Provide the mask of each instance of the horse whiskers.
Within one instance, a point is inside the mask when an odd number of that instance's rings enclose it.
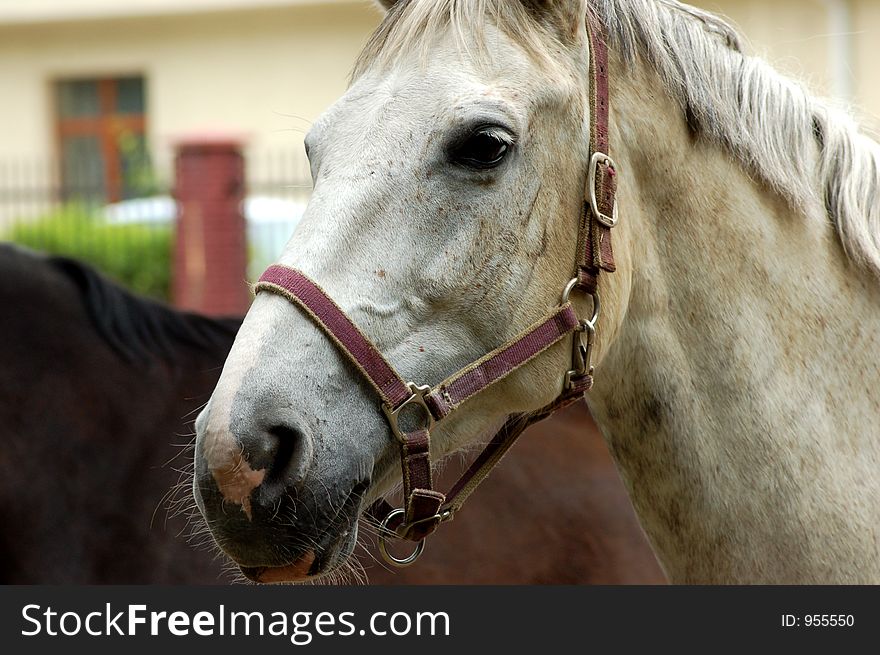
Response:
[[[167,527],[168,515],[167,509],[169,505],[167,503],[173,502],[172,497],[179,492],[176,484],[168,490],[160,499],[157,503],[151,515],[150,522],[150,530],[154,527],[155,518],[161,507],[165,504],[166,512],[165,520],[162,527]]]
[[[282,507],[283,498],[279,497],[277,501],[273,506],[273,514],[270,521],[274,523]]]
[[[372,549],[368,546],[367,541],[364,537],[368,535],[359,534],[356,546],[356,549],[360,549],[373,563],[388,571],[392,571],[392,569],[382,560],[376,557]],[[358,558],[358,562],[364,572],[365,579],[365,583],[368,583],[368,576],[365,569]],[[369,539],[371,544],[375,545],[375,541]],[[353,553],[351,557],[357,557],[357,553]],[[372,537],[372,535],[367,536]]]
[[[208,400],[193,409],[182,416],[181,419],[186,419],[193,415],[202,411],[206,407],[210,400]]]
[[[363,567],[355,560],[350,558],[337,569],[328,574],[328,579],[325,583],[323,579],[317,580],[313,584],[319,584],[324,583],[330,585],[338,586],[349,585],[363,585],[367,583],[366,573]]]
[[[191,492],[194,470],[194,438],[192,438],[187,445],[180,446],[180,451],[173,457],[162,464],[161,468],[169,467],[179,475],[178,482],[167,491],[159,501],[151,516],[150,526],[152,527],[160,507],[164,504],[166,511],[163,527],[167,527],[168,521],[175,518],[186,515],[187,522],[181,532],[186,529],[190,521],[198,512],[194,499]],[[185,454],[189,454],[189,459],[182,468],[172,467],[172,463]]]
[[[327,496],[328,504],[330,511],[335,513],[336,510],[333,506],[333,502],[332,497],[329,490],[326,485],[325,481],[320,478],[317,478],[317,482],[321,484]]]
[[[313,121],[301,115],[285,113],[285,112],[274,111],[274,113],[279,116],[284,118],[288,118],[301,121],[309,127],[313,125]]]
[[[184,530],[186,539],[192,548],[200,551],[213,553],[214,559],[222,562],[222,574],[233,584],[253,584],[240,571],[238,567],[223,551],[224,539],[215,536],[211,531],[210,524],[201,514],[195,506],[191,496],[172,500],[177,506],[173,516],[185,515],[187,520]],[[319,585],[364,585],[368,583],[368,575],[359,553],[355,552],[336,569],[314,579],[298,584]],[[316,550],[318,545],[315,539],[302,537],[292,543],[277,546],[276,550],[280,559],[292,559],[303,550]],[[359,535],[356,549],[360,549],[374,563],[384,566],[373,554]],[[371,537],[377,534],[378,526],[374,525],[372,520],[362,519],[363,530]],[[294,517],[285,517],[279,524],[294,526]],[[180,488],[189,488],[188,481],[182,480],[168,495]],[[310,510],[306,505],[300,504]]]

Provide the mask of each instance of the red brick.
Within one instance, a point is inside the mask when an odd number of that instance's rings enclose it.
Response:
[[[247,255],[245,220],[241,212],[245,190],[245,169],[241,143],[233,141],[203,141],[188,141],[178,145],[175,164],[176,178],[174,195],[180,206],[177,228],[173,278],[173,302],[180,308],[216,316],[244,314],[251,301],[246,281]]]

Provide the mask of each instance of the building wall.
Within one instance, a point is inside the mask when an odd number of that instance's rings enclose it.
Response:
[[[369,1],[299,2],[292,0],[262,0],[256,4],[297,5],[254,10],[61,22],[57,11],[59,0],[42,0],[30,6],[55,19],[48,22],[31,19],[10,22],[10,7],[23,6],[18,0],[0,0],[0,162],[18,159],[48,158],[54,154],[51,82],[60,77],[144,73],[148,84],[149,138],[163,171],[169,171],[168,144],[176,137],[197,132],[235,133],[245,137],[255,151],[300,149],[302,133],[310,121],[343,92],[352,61],[381,16]],[[835,39],[829,19],[829,0],[700,0],[698,4],[729,16],[745,32],[753,49],[767,56],[783,70],[807,80],[813,88],[824,95],[848,86],[866,110],[880,115],[880,69],[874,65],[880,31],[880,4],[873,0],[851,1],[854,29],[847,62],[853,78],[842,85],[835,81]],[[199,0],[199,5],[243,5],[243,0]],[[68,6],[99,7],[104,0],[75,3],[65,0]],[[140,1],[126,5],[135,9],[152,4]]]
[[[880,69],[875,62],[880,53],[880,4],[875,0],[691,0],[694,4],[728,17],[745,35],[750,51],[767,59],[781,71],[805,82],[809,88],[820,95],[837,98],[852,103],[857,113],[873,126],[880,115]]]
[[[36,23],[45,23],[94,18],[123,17],[196,13],[207,11],[218,11],[312,5],[348,2],[352,0],[123,0],[0,0],[0,23],[13,24]]]
[[[251,146],[259,150],[300,147],[303,128],[345,89],[351,66],[363,42],[380,16],[367,2],[254,11],[216,13],[200,15],[6,26],[0,28],[0,160],[46,158],[54,153],[51,81],[59,78],[143,73],[147,81],[148,127],[152,149],[162,156],[172,139],[197,132],[243,135]],[[162,167],[167,170],[167,153]]]
[[[880,67],[877,62],[880,55],[880,4],[875,0],[858,0],[853,3],[853,66],[855,82],[854,99],[862,109],[870,114],[873,124],[880,122]]]
[[[745,34],[747,44],[751,51],[767,58],[783,71],[806,80],[823,92],[831,89],[830,72],[828,68],[829,55],[828,22],[828,10],[823,0],[702,0],[692,3],[729,18]]]

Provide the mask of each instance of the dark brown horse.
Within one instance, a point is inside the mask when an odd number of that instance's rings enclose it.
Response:
[[[0,244],[0,541],[0,583],[212,583],[230,580],[222,575],[222,563],[194,550],[187,542],[184,517],[167,518],[164,499],[190,461],[189,442],[194,411],[209,397],[240,321],[218,321],[180,312],[133,296],[76,261],[41,256]],[[642,535],[607,452],[582,406],[531,430],[477,494],[462,515],[432,538],[424,558],[413,569],[391,573],[375,563],[367,568],[371,583],[432,583],[656,583],[664,579]]]
[[[240,321],[217,321],[173,311],[163,305],[137,298],[75,261],[59,258],[45,258],[4,244],[0,249],[0,473],[0,581],[7,583],[172,583],[217,581],[222,566],[203,553],[198,557],[178,534],[185,526],[181,517],[164,524],[163,499],[180,477],[175,470],[187,464],[179,446],[189,443],[192,414],[207,399]]]

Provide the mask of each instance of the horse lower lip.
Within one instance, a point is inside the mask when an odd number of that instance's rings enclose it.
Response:
[[[239,567],[242,573],[251,581],[265,584],[306,581],[309,577],[309,572],[316,558],[315,552],[309,552],[294,563],[279,567]]]

